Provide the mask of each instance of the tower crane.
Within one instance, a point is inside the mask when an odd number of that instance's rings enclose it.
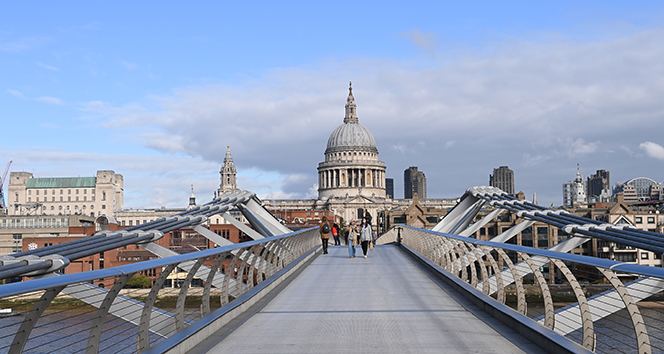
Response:
[[[6,207],[4,195],[3,191],[3,187],[6,180],[6,177],[8,173],[10,166],[11,165],[13,161],[9,161],[7,164],[6,168],[2,176],[2,179],[0,179],[0,210],[5,209]]]

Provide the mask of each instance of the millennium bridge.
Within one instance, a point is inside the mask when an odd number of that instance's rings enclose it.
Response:
[[[11,313],[0,318],[0,352],[171,353],[231,352],[264,353],[376,352],[385,353],[423,352],[570,353],[651,353],[664,352],[663,269],[569,253],[594,238],[664,254],[664,242],[661,234],[579,217],[564,211],[548,209],[511,196],[493,187],[472,187],[462,197],[459,202],[432,230],[396,225],[380,236],[367,258],[349,259],[347,247],[330,247],[329,255],[321,253],[318,227],[293,232],[274,218],[252,192],[236,191],[222,194],[210,202],[172,216],[115,231],[102,231],[88,238],[0,257],[0,280],[26,276],[26,281],[0,285],[0,314]],[[70,261],[127,245],[136,245],[153,253],[156,259],[80,273],[61,274]],[[221,247],[180,255],[156,243],[165,233],[185,227],[192,228]],[[513,244],[516,235],[538,221],[557,227],[566,238],[548,250]],[[236,245],[203,227],[209,217],[220,214],[254,240]],[[523,220],[488,241],[467,237],[508,210]],[[151,288],[137,289],[126,286],[133,275],[152,269],[161,271]],[[177,288],[163,286],[170,274],[186,273]],[[241,223],[229,214],[231,209],[239,209],[251,226]],[[482,217],[479,213],[483,208],[492,211]],[[560,281],[550,281],[553,272]]]

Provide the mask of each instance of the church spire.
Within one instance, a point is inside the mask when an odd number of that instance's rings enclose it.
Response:
[[[196,206],[195,197],[194,193],[193,184],[191,186],[191,195],[189,199],[189,204],[187,208],[187,210],[188,210]]]
[[[224,160],[224,164],[220,170],[220,187],[218,191],[218,196],[225,192],[233,190],[237,190],[237,171],[234,164],[230,151],[230,147],[227,145],[227,151]]]
[[[350,82],[349,87],[349,93],[345,107],[345,114],[344,123],[359,123],[358,116],[357,118],[356,105],[354,99],[354,97],[352,91],[352,82]]]

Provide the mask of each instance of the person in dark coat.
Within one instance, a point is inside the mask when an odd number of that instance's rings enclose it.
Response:
[[[322,245],[323,250],[323,254],[328,254],[328,244],[330,236],[331,230],[332,229],[328,220],[327,217],[323,216],[319,230],[320,230]]]

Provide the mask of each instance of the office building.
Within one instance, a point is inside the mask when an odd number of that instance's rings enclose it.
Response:
[[[418,171],[418,167],[410,167],[404,171],[404,199],[413,199],[413,195],[417,194],[420,199],[426,199],[426,178],[424,172]]]
[[[394,179],[392,178],[386,178],[385,182],[386,184],[386,192],[387,198],[391,198],[394,199]]]
[[[610,175],[608,171],[602,170],[597,170],[596,174],[594,174],[587,178],[587,195],[589,203],[603,202],[607,202],[610,196]]]
[[[514,196],[515,194],[514,172],[506,166],[502,166],[493,170],[493,174],[489,175],[489,185],[498,188],[502,190],[508,194]]]

